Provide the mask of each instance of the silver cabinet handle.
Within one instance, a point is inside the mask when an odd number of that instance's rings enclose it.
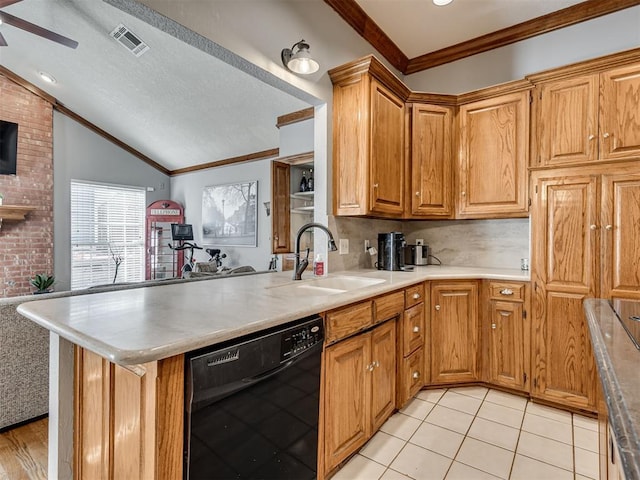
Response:
[[[414,373],[413,371],[412,378],[415,379],[419,379],[420,377],[420,373],[419,371],[415,371]]]
[[[501,310],[500,315],[504,317],[509,317],[511,314],[509,312],[502,311]]]
[[[413,332],[416,333],[417,333],[421,330],[420,329],[418,326],[414,326],[413,328]]]
[[[374,367],[380,367],[380,365],[379,361],[375,361],[374,363]]]
[[[511,294],[512,296],[514,292],[510,289],[506,288],[502,290],[501,289],[500,294],[510,296]]]
[[[414,293],[413,295],[413,299],[417,300],[418,299],[420,298],[420,294],[418,293]]]
[[[378,183],[374,183],[376,184],[373,184],[373,188],[378,188],[379,184]]]
[[[496,329],[497,327],[495,323],[492,323],[491,326],[492,329]]]
[[[462,191],[461,194],[463,197],[466,196],[466,192],[464,191]]]
[[[590,229],[592,230],[596,230],[597,228],[597,226],[595,224],[591,224],[593,225],[590,225]]]
[[[612,228],[612,225],[607,225],[606,224],[605,229],[608,231],[612,230],[613,226]]]
[[[420,192],[418,191],[416,191],[415,194],[418,198],[420,196]]]
[[[441,307],[439,306],[441,305],[435,305],[435,307],[434,307],[436,311],[439,311]]]
[[[595,137],[596,136],[592,134],[588,136],[588,140],[590,141],[594,139]]]
[[[374,367],[374,363],[372,363],[368,365],[365,368],[366,370],[370,372],[373,371]]]
[[[611,135],[608,133],[604,133],[603,136],[603,138],[607,138]]]

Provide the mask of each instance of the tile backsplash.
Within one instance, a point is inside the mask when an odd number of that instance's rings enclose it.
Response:
[[[339,271],[357,268],[375,268],[376,256],[371,256],[364,252],[364,240],[370,240],[371,245],[377,247],[377,233],[397,231],[404,232],[408,244],[415,243],[416,238],[421,238],[431,247],[432,253],[446,265],[503,268],[520,268],[520,259],[530,257],[530,219],[462,220],[420,221],[401,221],[329,216],[329,228],[335,233],[336,241],[340,238],[348,238],[350,254],[340,256],[338,252],[329,253],[329,271]]]

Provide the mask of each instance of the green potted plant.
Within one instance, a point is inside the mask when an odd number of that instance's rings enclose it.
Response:
[[[3,195],[0,191],[0,205],[2,205],[3,201]]]
[[[39,294],[48,293],[55,280],[56,277],[45,274],[36,274],[35,277],[30,279],[30,284],[37,289],[33,294]]]

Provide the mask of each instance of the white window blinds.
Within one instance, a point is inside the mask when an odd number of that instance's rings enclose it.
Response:
[[[105,284],[140,281],[144,279],[144,242],[146,194],[144,189],[71,181],[71,290]]]

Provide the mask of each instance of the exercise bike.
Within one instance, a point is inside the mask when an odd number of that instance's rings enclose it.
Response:
[[[181,270],[181,278],[186,278],[186,274],[193,271],[195,264],[194,250],[202,250],[203,248],[194,243],[187,241],[182,241],[180,245],[175,247],[171,245],[171,243],[168,244],[169,248],[176,251],[190,250],[185,259],[185,262]]]

